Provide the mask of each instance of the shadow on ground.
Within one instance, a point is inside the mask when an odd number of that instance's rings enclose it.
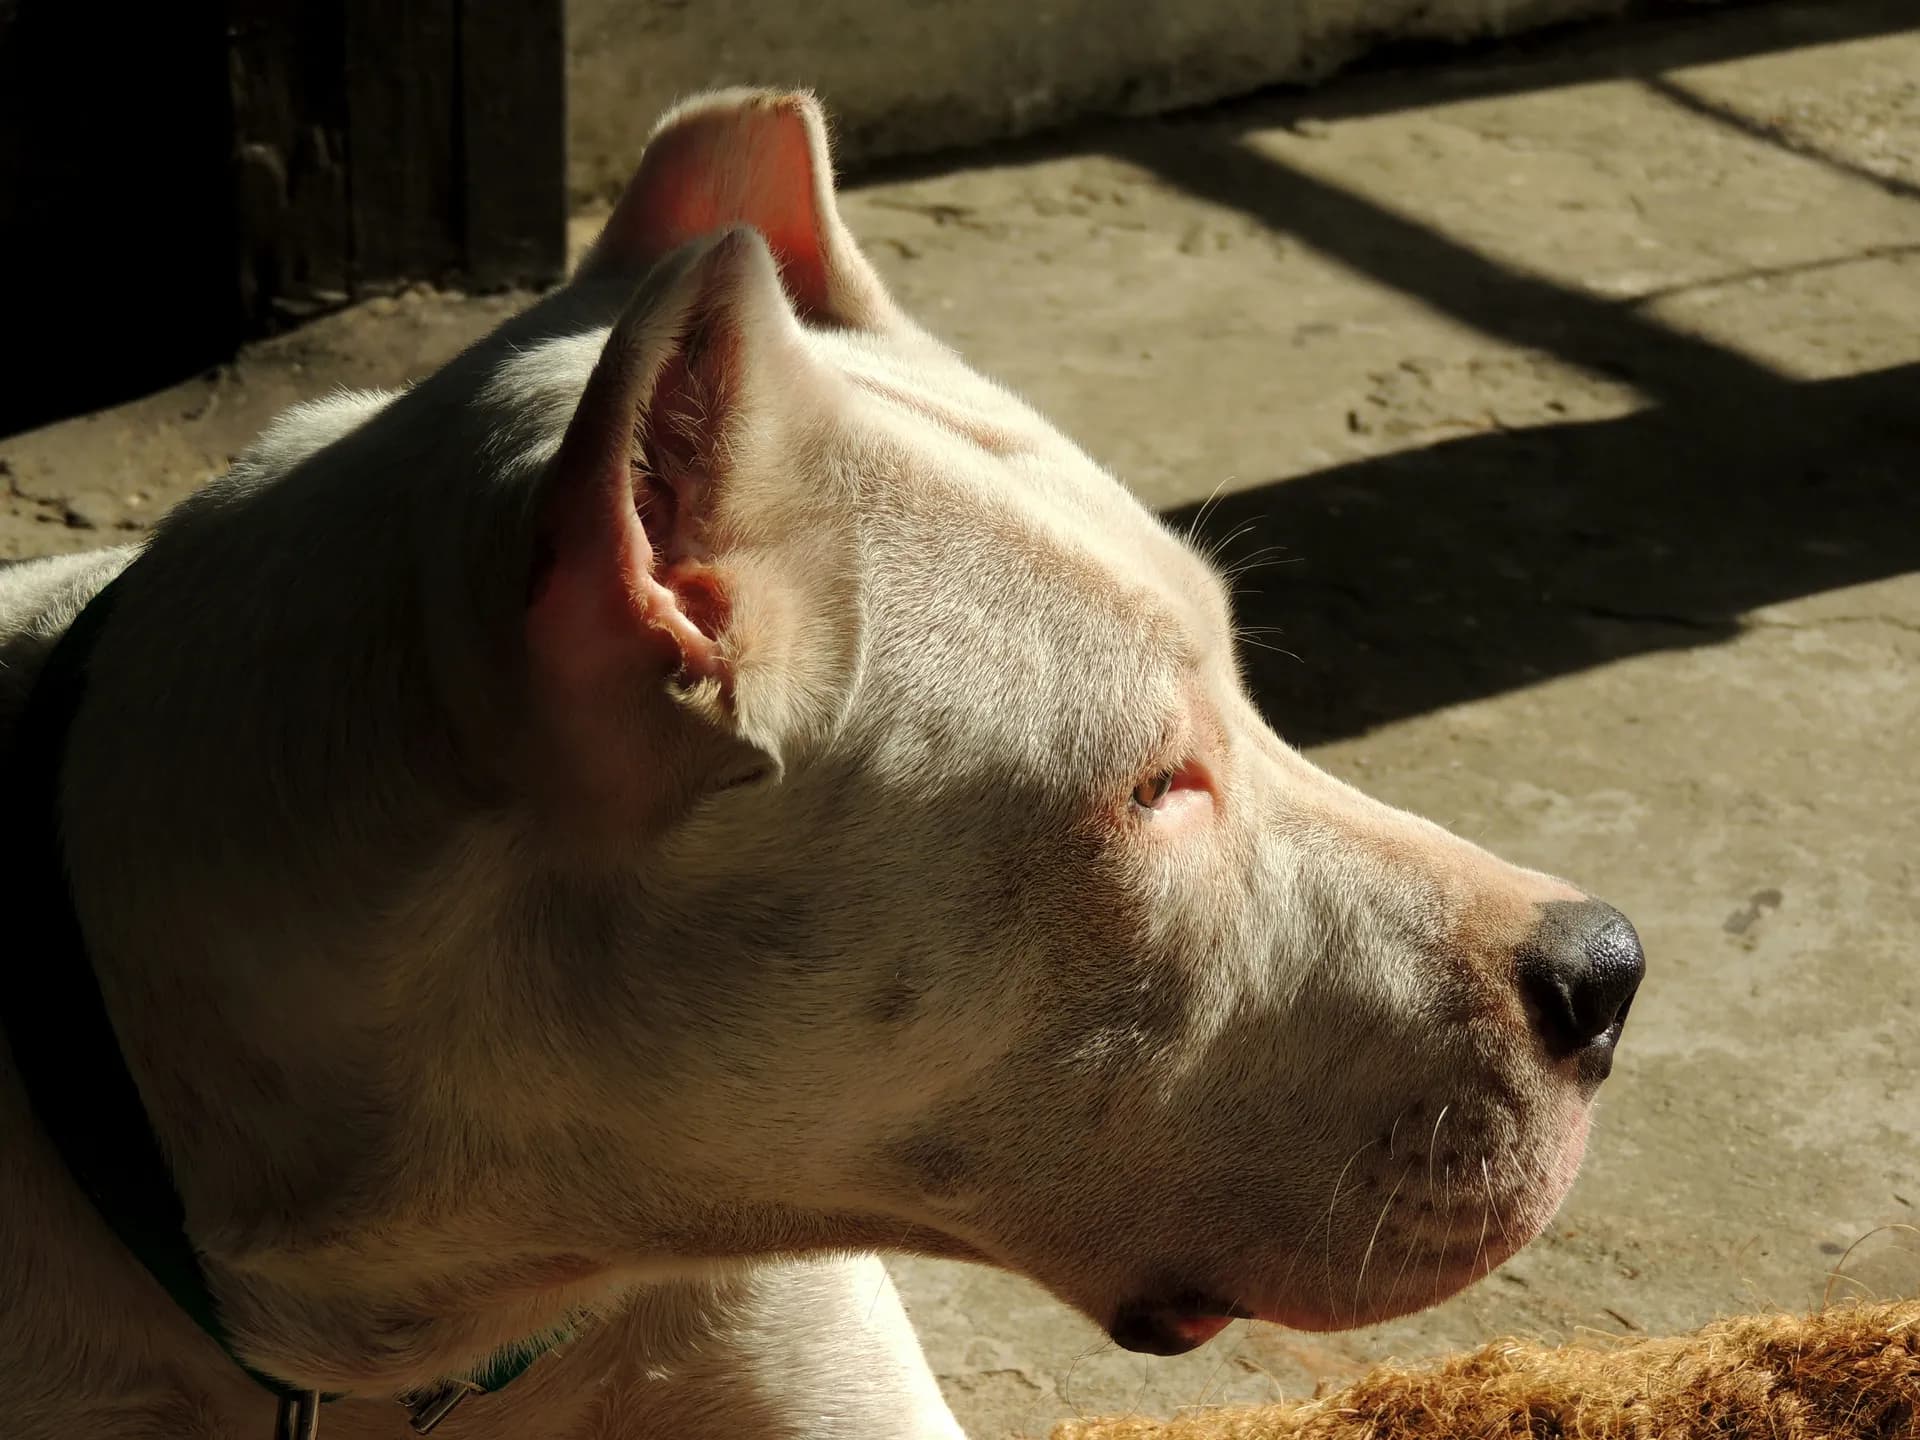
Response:
[[[1747,610],[1920,567],[1920,365],[1820,382],[1796,382],[1735,351],[1668,327],[1627,303],[1513,269],[1246,142],[1245,133],[1309,114],[1367,113],[1384,87],[1400,106],[1626,74],[1660,89],[1663,68],[1916,26],[1911,4],[1867,3],[1782,6],[1656,25],[1570,56],[1517,68],[1512,61],[1374,79],[1327,97],[1267,100],[1117,133],[1104,148],[1200,199],[1239,210],[1269,229],[1494,338],[1627,382],[1657,403],[1622,420],[1490,433],[1260,486],[1167,517],[1234,557],[1277,546],[1284,562],[1243,576],[1239,618],[1252,632],[1248,673],[1273,722],[1296,743],[1313,744],[1360,733],[1376,725],[1647,651],[1705,644],[1737,634]],[[1733,116],[1742,132],[1826,164],[1828,159]],[[1919,200],[1905,185],[1880,184],[1890,195]]]
[[[1792,597],[1920,569],[1920,365],[1817,384],[1776,384],[1747,404],[1666,405],[1619,420],[1485,435],[1374,459],[1237,493],[1207,509],[1201,539],[1232,537],[1223,560],[1280,544],[1284,562],[1242,576],[1238,618],[1248,627],[1279,626],[1245,650],[1250,681],[1277,729],[1305,746],[1353,735],[1387,722],[1645,652],[1705,644],[1737,634],[1743,612]],[[1194,522],[1191,507],[1168,517],[1179,527]]]

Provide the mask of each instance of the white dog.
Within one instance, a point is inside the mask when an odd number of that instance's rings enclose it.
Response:
[[[318,1429],[328,1440],[409,1435],[466,1393],[440,1433],[462,1440],[958,1435],[877,1261],[880,1249],[965,1258],[1027,1274],[1135,1350],[1196,1346],[1237,1314],[1324,1329],[1425,1307],[1485,1273],[1541,1229],[1568,1188],[1642,959],[1618,913],[1325,777],[1272,733],[1238,682],[1226,592],[1213,569],[1028,407],[973,372],[897,310],[837,214],[822,116],[806,96],[729,91],[667,117],[594,252],[568,284],[405,393],[340,395],[290,413],[224,478],[171,514],[145,549],[17,565],[0,574],[0,729],[15,751],[14,843],[55,858],[8,906],[40,917],[0,971],[13,1048],[0,1063],[0,1434],[9,1440],[262,1439]],[[112,1145],[60,1133],[73,1091],[125,1066],[125,1105],[89,1098]],[[96,976],[105,1042],[89,1052],[77,1001]],[[159,1191],[119,1182],[153,1136]],[[104,601],[51,665],[53,640],[110,580]]]

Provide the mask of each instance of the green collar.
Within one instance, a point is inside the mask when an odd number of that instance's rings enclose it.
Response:
[[[60,786],[68,729],[84,694],[88,661],[122,581],[116,578],[83,609],[50,653],[21,713],[0,774],[0,793],[9,797],[0,826],[0,872],[11,876],[16,908],[8,923],[18,937],[0,971],[0,1021],[40,1127],[103,1219],[181,1309],[259,1384],[280,1400],[275,1440],[314,1440],[320,1405],[334,1398],[263,1375],[240,1360],[210,1291],[173,1180],[108,1016],[72,900],[61,837]],[[402,1401],[416,1433],[429,1433],[468,1393],[500,1390],[567,1336],[561,1333],[503,1351],[470,1378],[453,1380]]]

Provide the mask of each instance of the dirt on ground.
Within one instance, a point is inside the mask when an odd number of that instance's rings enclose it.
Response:
[[[1265,553],[1239,580],[1252,680],[1276,725],[1328,768],[1520,861],[1575,878],[1635,918],[1651,960],[1579,1185],[1550,1234],[1473,1291],[1425,1315],[1363,1332],[1317,1337],[1249,1324],[1174,1362],[1128,1356],[1026,1282],[981,1270],[903,1261],[901,1285],[958,1412],[976,1437],[1036,1433],[1068,1415],[1301,1396],[1376,1359],[1469,1347],[1501,1332],[1543,1337],[1684,1330],[1720,1314],[1846,1295],[1920,1292],[1920,710],[1920,27],[1911,4],[1808,0],[1591,30],[1474,56],[1423,57],[1310,92],[952,157],[859,185],[846,213],[905,303],[984,368],[1017,386],[1178,524],[1219,491],[1203,529],[1230,562]],[[418,291],[365,304],[249,350],[231,366],[130,405],[0,441],[0,556],[123,540],[215,473],[282,407],[340,386],[391,385],[424,372],[525,301]]]

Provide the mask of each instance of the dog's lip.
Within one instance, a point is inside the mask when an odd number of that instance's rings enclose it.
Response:
[[[1355,1297],[1354,1305],[1320,1307],[1296,1301],[1248,1304],[1193,1290],[1144,1297],[1120,1306],[1105,1327],[1110,1338],[1124,1350],[1163,1357],[1184,1354],[1209,1342],[1236,1320],[1253,1320],[1311,1334],[1336,1332],[1379,1323],[1419,1311],[1446,1300],[1491,1271],[1524,1246],[1479,1234],[1457,1233],[1439,1244],[1433,1256],[1439,1263],[1428,1291],[1367,1298]]]
[[[1236,1320],[1254,1320],[1294,1330],[1316,1332],[1347,1328],[1355,1322],[1331,1317],[1297,1307],[1253,1308],[1240,1304],[1198,1297],[1124,1305],[1106,1327],[1109,1336],[1122,1350],[1158,1356],[1173,1356],[1187,1353],[1209,1342]]]
[[[1137,1353],[1165,1356],[1184,1354],[1210,1341],[1235,1320],[1257,1318],[1253,1312],[1241,1305],[1198,1294],[1184,1294],[1172,1297],[1131,1303],[1121,1307],[1106,1327],[1111,1338],[1122,1348]]]

